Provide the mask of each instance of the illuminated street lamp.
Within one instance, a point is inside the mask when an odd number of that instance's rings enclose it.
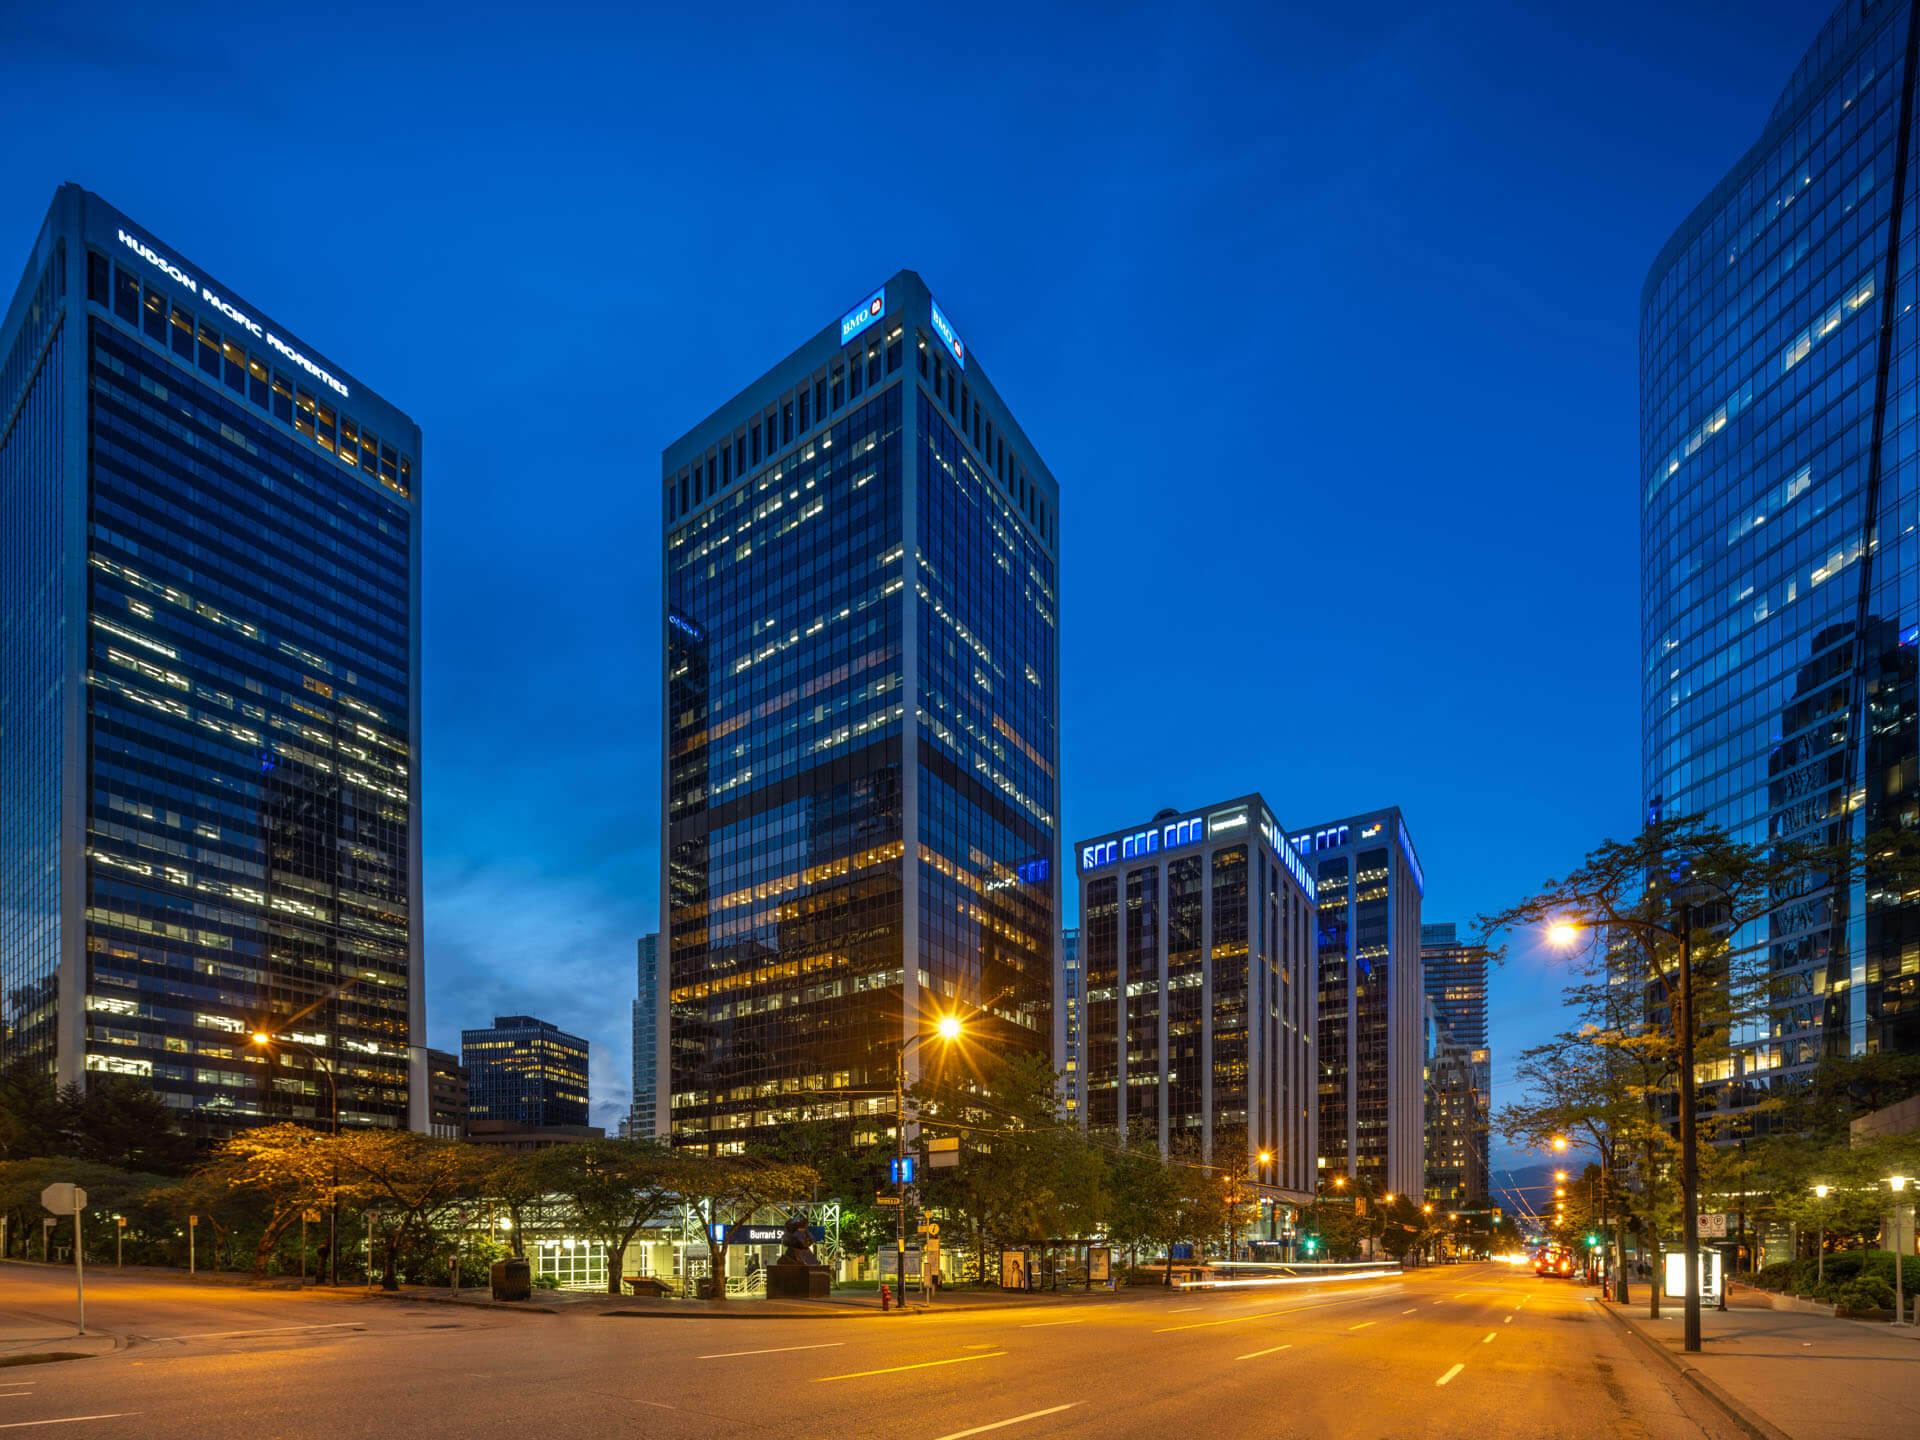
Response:
[[[1683,1351],[1697,1354],[1701,1349],[1700,1291],[1699,1178],[1697,1143],[1695,1050],[1697,1015],[1693,991],[1692,908],[1682,894],[1668,922],[1610,914],[1608,924],[1630,933],[1644,943],[1664,938],[1676,948],[1677,992],[1667,985],[1664,966],[1658,975],[1670,1002],[1673,1032],[1678,1041],[1677,1070],[1678,1086],[1677,1122],[1680,1147],[1681,1228],[1684,1258],[1683,1321]],[[1568,947],[1578,939],[1583,926],[1571,918],[1551,922],[1547,937],[1555,946]],[[1674,870],[1671,879],[1681,881],[1685,868]],[[1564,1140],[1556,1139],[1554,1149],[1565,1150]]]
[[[906,1056],[933,1037],[949,1044],[962,1036],[963,1030],[961,1019],[952,1013],[939,1017],[933,1030],[902,1039],[896,1051],[895,1100],[896,1151],[894,1176],[899,1198],[897,1217],[897,1280],[901,1313],[906,1313],[906,1212],[905,1195],[908,1182],[908,1166],[906,1158],[906,1126],[904,1102]]]
[[[1896,1174],[1888,1177],[1888,1183],[1896,1197],[1893,1225],[1893,1243],[1896,1277],[1896,1311],[1894,1324],[1907,1325],[1902,1262],[1903,1253],[1910,1241],[1908,1237],[1908,1227],[1902,1225],[1902,1212],[1911,1208],[1901,1204],[1899,1198],[1905,1191],[1912,1177]]]
[[[1824,1241],[1825,1207],[1824,1203],[1820,1207],[1820,1217],[1818,1229],[1818,1245],[1816,1273],[1818,1283],[1824,1283]],[[1831,1185],[1822,1183],[1813,1186],[1813,1192],[1819,1201],[1824,1202],[1831,1191]]]

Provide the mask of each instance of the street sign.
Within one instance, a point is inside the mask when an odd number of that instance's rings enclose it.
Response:
[[[876,1193],[875,1204],[882,1206],[897,1206],[901,1204],[901,1198],[895,1194]]]
[[[1698,1214],[1698,1234],[1704,1238],[1726,1238],[1728,1215],[1724,1212],[1708,1212]]]
[[[958,1167],[959,1161],[959,1141],[957,1137],[931,1138],[927,1146],[928,1153],[927,1162],[929,1169]]]
[[[940,1233],[938,1223],[924,1221],[917,1224],[917,1233],[936,1236]]]
[[[895,1183],[914,1183],[916,1159],[910,1156],[889,1160],[889,1179]]]
[[[324,1218],[322,1212],[318,1209],[303,1209],[303,1221],[309,1223],[318,1223]]]
[[[86,1208],[88,1201],[87,1192],[75,1184],[67,1182],[60,1182],[46,1186],[41,1193],[41,1204],[55,1215],[75,1215]]]

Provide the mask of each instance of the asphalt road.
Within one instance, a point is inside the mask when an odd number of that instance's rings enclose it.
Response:
[[[1441,1267],[1382,1282],[1201,1293],[1000,1311],[819,1320],[640,1319],[581,1313],[545,1316],[320,1294],[250,1290],[92,1272],[87,1319],[119,1335],[121,1348],[92,1359],[0,1369],[0,1438],[40,1430],[80,1440],[260,1440],[455,1435],[473,1440],[585,1437],[882,1437],[917,1440],[1149,1437],[1632,1437],[1636,1440],[1731,1440],[1737,1432],[1598,1313],[1587,1289],[1494,1265]],[[0,1340],[71,1318],[72,1284],[56,1271],[0,1266]]]

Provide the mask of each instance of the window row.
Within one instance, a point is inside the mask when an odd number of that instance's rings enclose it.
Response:
[[[349,468],[360,470],[408,499],[413,488],[413,460],[282,372],[152,286],[143,286],[140,277],[90,251],[88,255],[88,300],[111,309],[113,314],[240,396],[290,426]]]

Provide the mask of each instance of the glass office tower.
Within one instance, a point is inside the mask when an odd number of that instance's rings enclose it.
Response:
[[[1436,1033],[1429,1059],[1445,1054],[1449,1067],[1449,1084],[1461,1084],[1460,1068],[1473,1103],[1464,1112],[1483,1190],[1468,1198],[1482,1200],[1490,1162],[1490,1121],[1491,1057],[1487,1024],[1488,990],[1487,952],[1485,945],[1459,939],[1455,922],[1445,922],[1420,926],[1423,982]],[[1436,1164],[1430,1130],[1429,1176]]]
[[[96,1071],[142,1077],[205,1132],[268,1118],[329,1119],[335,1090],[343,1124],[427,1128],[420,906],[417,574],[420,432],[410,419],[320,352],[96,196],[70,184],[57,192],[0,332],[0,1060],[25,1057],[67,1084]],[[249,1042],[256,1030],[282,1037],[264,1049]]]
[[[658,948],[659,934],[653,933],[640,938],[637,948],[637,994],[632,1013],[632,1094],[629,1112],[628,1131],[635,1138],[652,1138],[657,1130]]]
[[[461,1065],[467,1070],[469,1124],[503,1124],[526,1129],[567,1126],[585,1127],[589,1117],[589,1042],[534,1016],[496,1016],[492,1028],[462,1030]]]
[[[1380,1191],[1411,1195],[1424,1189],[1425,1098],[1424,993],[1421,968],[1420,909],[1425,882],[1405,822],[1396,807],[1296,832],[1291,842],[1315,875],[1318,898],[1316,942],[1318,971],[1319,1168],[1328,1175],[1364,1176]]]
[[[1162,1153],[1196,1156],[1224,1166],[1238,1153],[1251,1176],[1298,1202],[1312,1198],[1315,1183],[1314,974],[1314,881],[1257,793],[1191,812],[1163,811],[1145,824],[1076,844],[1082,921],[1081,1122],[1086,1128],[1155,1143]]]
[[[895,1051],[939,1014],[985,1004],[966,1047],[916,1049],[909,1068],[966,1062],[971,1046],[1051,1055],[1057,952],[1057,486],[973,354],[916,274],[901,271],[665,451],[663,874],[667,1036],[660,1089],[675,1142],[737,1152],[762,1128],[805,1117],[844,1121],[859,1141],[890,1136]]]
[[[1920,822],[1916,781],[1916,639],[1920,639],[1916,474],[1916,262],[1913,134],[1917,39],[1907,4],[1849,2],[1836,9],[1788,82],[1758,139],[1674,234],[1648,272],[1641,303],[1643,782],[1649,816],[1704,816],[1756,845],[1792,836],[1822,842]],[[1822,1056],[1920,1050],[1920,933],[1913,911],[1868,881],[1837,895],[1810,897],[1735,936],[1735,946],[1764,960],[1777,1009],[1737,1034],[1728,1099],[1739,1106],[1805,1074]]]
[[[1080,930],[1075,927],[1063,930],[1061,938],[1061,983],[1056,999],[1056,1019],[1058,1038],[1055,1066],[1061,1077],[1062,1112],[1069,1117],[1078,1117],[1082,1103],[1082,993],[1079,958]]]

